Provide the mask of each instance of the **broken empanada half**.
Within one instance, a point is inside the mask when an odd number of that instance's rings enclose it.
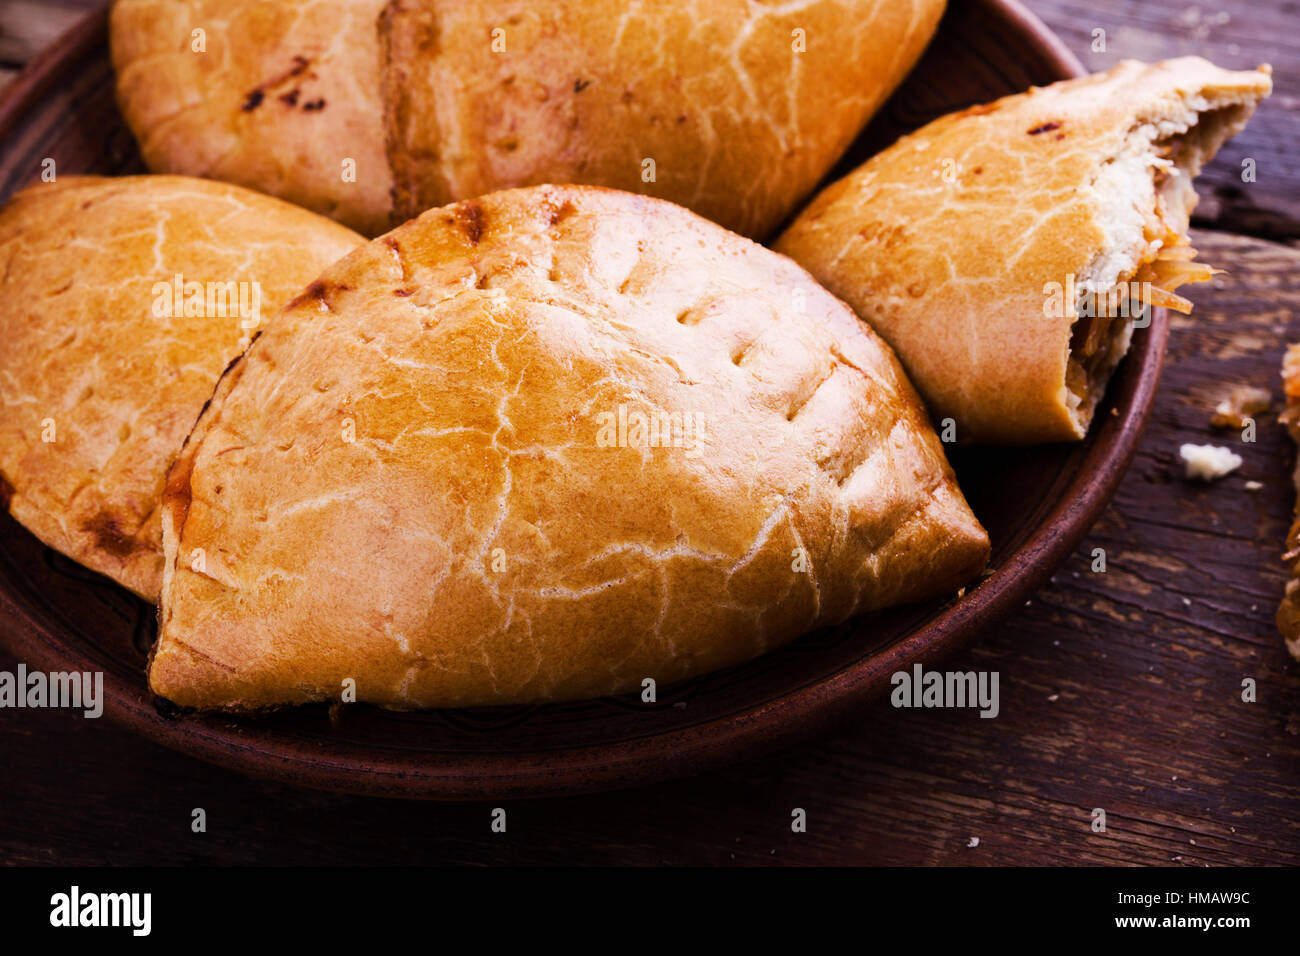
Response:
[[[1183,283],[1205,280],[1215,271],[1195,261],[1185,233],[1196,198],[1191,179],[1226,140],[1240,130],[1271,87],[1269,69],[1231,73],[1194,56],[1150,65],[1127,60],[1106,73],[1058,83],[940,118],[902,139],[820,194],[775,243],[849,304],[891,344],[937,420],[952,418],[958,442],[1031,443],[1078,439],[1085,434],[1110,376],[1128,347],[1135,321],[1148,304],[1189,311],[1192,304],[1174,291]]]
[[[507,191],[427,212],[335,265],[273,320],[223,378],[169,476],[163,515],[166,564],[159,639],[148,676],[153,691],[183,706],[242,710],[345,697],[399,709],[549,701],[612,694],[683,678],[754,657],[813,628],[884,606],[952,593],[982,571],[989,539],[963,498],[922,406],[887,345],[794,263],[666,201],[592,187],[546,186]]]
[[[362,243],[361,237],[325,218],[247,189],[201,180],[166,175],[121,178],[67,177],[21,191],[0,212],[0,494],[12,515],[48,545],[156,603],[162,576],[162,541],[159,508],[167,470],[226,365],[237,355],[263,319],[272,315],[325,267]]]

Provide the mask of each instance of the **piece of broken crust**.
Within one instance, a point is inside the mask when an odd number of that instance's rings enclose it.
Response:
[[[1243,428],[1260,413],[1268,410],[1272,401],[1270,393],[1265,389],[1254,386],[1235,386],[1218,404],[1210,420],[1212,427],[1239,430]]]

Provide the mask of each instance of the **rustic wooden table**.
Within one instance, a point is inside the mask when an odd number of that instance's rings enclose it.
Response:
[[[1161,393],[1136,461],[1112,505],[1076,554],[1031,603],[950,665],[1001,672],[1001,715],[986,721],[971,712],[895,710],[882,701],[835,736],[768,759],[630,792],[511,805],[509,833],[491,834],[488,805],[421,805],[309,792],[238,776],[156,747],[108,725],[49,710],[4,722],[0,762],[8,770],[0,804],[0,861],[12,863],[516,863],[1229,864],[1300,864],[1300,667],[1285,654],[1271,619],[1285,580],[1278,553],[1291,516],[1291,451],[1282,429],[1266,414],[1253,445],[1208,428],[1209,411],[1230,383],[1261,384],[1279,396],[1277,370],[1284,340],[1300,335],[1293,313],[1300,299],[1300,14],[1289,0],[1193,5],[1167,0],[1030,0],[1030,5],[1093,70],[1127,57],[1149,59],[1198,52],[1228,67],[1274,64],[1276,93],[1204,176],[1195,245],[1230,273],[1194,293],[1196,316],[1175,321]],[[5,0],[0,5],[0,86],[89,3]],[[1179,475],[1180,443],[1231,442],[1246,460],[1240,472],[1213,486],[1189,486]],[[208,832],[192,835],[188,821],[195,806],[207,810]],[[791,833],[791,811],[798,806],[808,814],[807,833]],[[1256,159],[1258,182],[1240,182],[1242,159]],[[1109,570],[1092,573],[1093,549],[1105,548]],[[1257,702],[1240,700],[1245,677],[1258,683]],[[1091,831],[1092,809],[1106,810],[1106,833]],[[1098,29],[1106,31],[1106,51],[1091,50]]]

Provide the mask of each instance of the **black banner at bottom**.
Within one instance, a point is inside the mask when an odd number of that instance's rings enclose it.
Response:
[[[391,932],[427,931],[432,946],[447,930],[476,932],[490,939],[556,937],[566,926],[590,940],[594,932],[608,932],[610,940],[685,932],[692,926],[716,927],[730,938],[765,934],[785,923],[791,930],[830,930],[852,923],[854,935],[866,943],[876,933],[915,932],[925,944],[947,938],[991,942],[1096,939],[1185,942],[1192,935],[1227,945],[1261,931],[1273,936],[1291,931],[1295,870],[1164,869],[621,869],[613,870],[443,869],[124,869],[0,868],[0,917],[7,933],[79,937],[79,942],[165,940],[218,944],[284,941],[338,945],[350,939],[373,942]]]

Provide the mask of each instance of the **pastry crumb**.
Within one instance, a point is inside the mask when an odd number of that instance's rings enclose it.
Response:
[[[1255,492],[1260,490],[1264,487],[1263,483],[1255,480],[1248,480],[1244,486],[1247,491]]]
[[[1243,459],[1228,449],[1220,446],[1198,445],[1188,443],[1181,446],[1180,455],[1185,464],[1185,475],[1188,480],[1213,481],[1219,479],[1234,471],[1242,465]]]
[[[1256,415],[1269,409],[1271,402],[1271,395],[1267,390],[1253,386],[1238,386],[1219,402],[1210,420],[1212,427],[1240,429],[1245,427],[1248,419],[1252,419]]]

